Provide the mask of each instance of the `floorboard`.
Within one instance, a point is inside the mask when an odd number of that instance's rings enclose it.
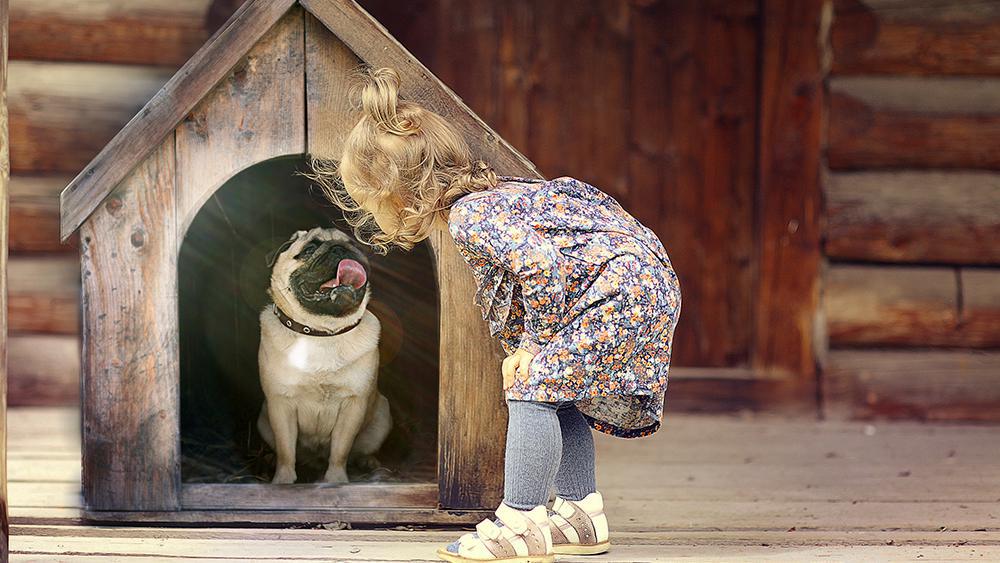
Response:
[[[560,561],[615,562],[664,561],[684,558],[696,561],[809,560],[1000,560],[1000,431],[992,425],[827,422],[766,416],[668,415],[662,431],[647,439],[623,440],[597,434],[598,485],[605,494],[614,547],[611,553],[598,557],[560,557]],[[216,528],[89,526],[81,522],[79,416],[75,409],[15,408],[9,411],[8,460],[12,559],[16,561],[56,560],[69,561],[433,561],[436,547],[457,537],[459,530],[416,527],[341,530],[290,528]]]

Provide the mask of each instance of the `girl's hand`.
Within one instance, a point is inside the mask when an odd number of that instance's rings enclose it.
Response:
[[[528,367],[535,355],[523,349],[517,349],[515,353],[505,358],[502,363],[503,385],[503,389],[506,390],[513,386],[516,380],[523,381],[527,379],[528,375]]]

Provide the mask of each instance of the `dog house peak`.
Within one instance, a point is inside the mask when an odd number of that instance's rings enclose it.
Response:
[[[476,156],[490,162],[500,174],[540,177],[532,164],[503,140],[353,0],[250,0],[243,5],[64,189],[61,195],[61,233],[64,240],[79,229],[82,273],[83,491],[89,518],[126,521],[261,521],[474,522],[498,503],[502,495],[503,399],[499,389],[486,384],[498,372],[502,352],[472,301],[476,283],[445,232],[427,239],[438,307],[438,403],[436,479],[423,483],[364,483],[325,488],[185,482],[181,474],[181,284],[178,273],[187,236],[209,200],[219,206],[225,191],[255,170],[279,170],[281,162],[310,155],[336,158],[345,136],[358,118],[346,96],[351,74],[359,64],[395,67],[402,79],[401,96],[416,100],[452,121]]]

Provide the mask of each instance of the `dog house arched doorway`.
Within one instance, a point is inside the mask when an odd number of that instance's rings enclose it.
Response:
[[[349,235],[353,232],[342,216],[301,173],[309,170],[307,157],[300,155],[280,157],[257,163],[235,174],[206,200],[183,235],[178,262],[178,290],[182,475],[188,504],[199,503],[198,496],[211,497],[216,487],[187,487],[191,484],[268,484],[275,466],[274,452],[261,439],[255,423],[264,398],[259,380],[257,351],[260,341],[259,312],[270,303],[265,291],[270,283],[269,258],[295,231],[334,227]],[[407,253],[397,249],[382,257],[357,241],[354,245],[370,259],[369,285],[372,295],[367,307],[380,321],[378,388],[389,401],[393,422],[391,431],[376,457],[381,464],[349,467],[350,483],[424,484],[431,495],[436,495],[436,465],[438,381],[438,303],[433,255],[426,241]],[[322,457],[305,458],[301,451],[297,483],[310,483],[320,480],[326,467]],[[408,487],[407,494],[424,489]]]

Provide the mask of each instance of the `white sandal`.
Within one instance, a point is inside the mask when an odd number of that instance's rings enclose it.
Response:
[[[604,553],[610,549],[610,545],[608,525],[604,510],[602,495],[596,491],[577,501],[567,500],[557,496],[549,513],[551,533],[555,554],[592,555]]]
[[[486,519],[477,524],[475,533],[466,533],[456,541],[443,548],[438,549],[437,554],[441,559],[454,563],[464,563],[478,561],[487,561],[517,563],[551,563],[555,561],[547,511],[541,504],[530,511],[517,510],[502,503],[495,511],[497,520]]]

